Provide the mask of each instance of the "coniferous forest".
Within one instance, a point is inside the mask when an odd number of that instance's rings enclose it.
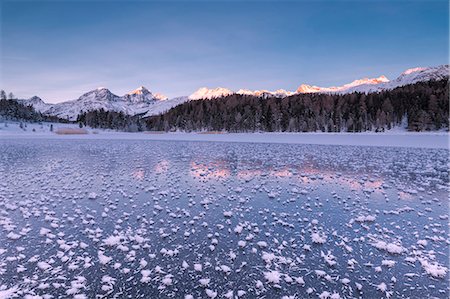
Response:
[[[77,122],[85,126],[89,126],[93,128],[103,128],[107,129],[120,130],[129,132],[133,132],[142,131],[146,129],[146,123],[142,120],[140,115],[131,116],[122,112],[108,111],[102,109],[81,113],[77,118]]]
[[[173,108],[164,114],[147,118],[147,127],[152,130],[171,131],[177,130],[186,131],[199,131],[203,130],[214,131],[243,132],[269,131],[306,132],[320,131],[325,132],[346,132],[383,131],[406,121],[408,130],[413,131],[437,130],[448,127],[449,105],[448,80],[421,82],[378,93],[356,93],[340,95],[324,94],[298,94],[283,99],[275,98],[262,99],[258,97],[235,94],[216,100],[204,100],[190,101]]]

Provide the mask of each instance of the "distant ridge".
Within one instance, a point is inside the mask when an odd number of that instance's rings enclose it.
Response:
[[[356,92],[367,93],[378,92],[418,82],[443,79],[449,76],[449,64],[432,67],[419,67],[408,69],[395,79],[391,81],[383,75],[376,78],[363,78],[341,86],[333,87],[320,87],[312,85],[301,84],[295,92],[280,89],[275,91],[241,89],[236,92],[226,88],[211,88],[203,87],[188,96],[183,96],[170,99],[158,93],[153,93],[146,88],[142,86],[122,96],[117,96],[103,86],[85,93],[76,100],[62,102],[57,104],[47,104],[40,98],[36,96],[29,99],[20,99],[21,103],[32,106],[41,113],[66,119],[75,120],[80,113],[89,111],[102,109],[106,111],[122,112],[129,115],[141,114],[147,116],[155,115],[166,111],[173,107],[190,100],[209,99],[216,99],[233,94],[249,95],[264,98],[274,97],[283,98],[301,93],[317,93],[344,94]]]

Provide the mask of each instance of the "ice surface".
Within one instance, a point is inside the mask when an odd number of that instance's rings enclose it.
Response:
[[[448,251],[450,243],[448,225],[448,150],[440,149],[215,142],[85,139],[75,139],[30,139],[12,138],[0,139],[0,278],[0,298],[91,298],[95,296],[113,298],[320,298],[378,298],[382,297],[447,298],[449,294]]]

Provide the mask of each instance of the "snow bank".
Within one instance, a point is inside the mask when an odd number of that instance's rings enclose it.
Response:
[[[215,134],[193,133],[172,133],[150,134],[143,132],[135,133],[119,132],[103,130],[95,130],[88,128],[82,128],[86,133],[69,134],[59,135],[49,131],[49,123],[44,123],[44,125],[34,124],[27,124],[27,130],[25,131],[19,128],[18,124],[10,123],[7,128],[0,124],[0,135],[3,139],[4,137],[15,138],[19,137],[28,138],[40,138],[95,139],[132,139],[162,141],[199,141],[222,142],[270,143],[303,144],[334,145],[365,146],[415,147],[413,148],[448,148],[448,132],[415,132],[397,131],[381,133],[368,132],[360,133],[278,133],[274,132],[256,133],[227,133]],[[77,130],[76,125],[64,124],[54,124],[54,131],[60,130],[67,127],[73,131]],[[34,127],[35,132],[31,131]]]

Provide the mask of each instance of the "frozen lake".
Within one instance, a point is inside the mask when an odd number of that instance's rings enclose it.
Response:
[[[439,149],[283,144],[131,140],[21,139],[0,139],[0,298],[40,295],[44,298],[167,298],[434,298],[449,298],[448,252],[450,243],[448,219],[448,149]]]

